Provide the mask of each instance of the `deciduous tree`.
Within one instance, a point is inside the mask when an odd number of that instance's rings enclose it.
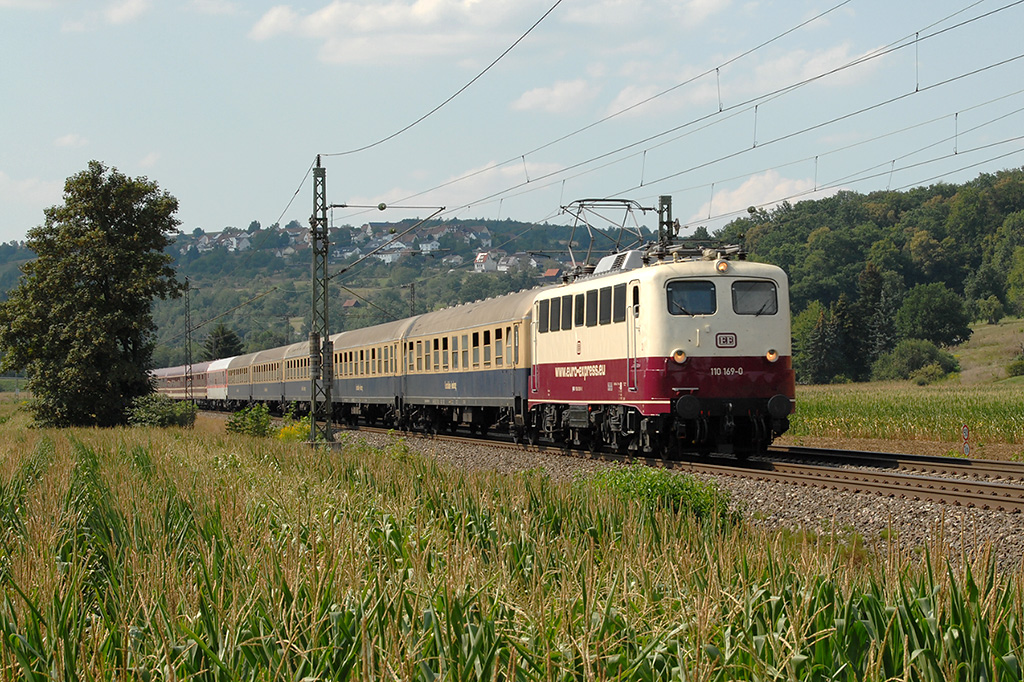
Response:
[[[925,339],[941,346],[950,346],[959,344],[969,339],[972,333],[963,300],[942,283],[916,285],[906,296],[896,318],[897,328],[903,338]]]
[[[177,230],[177,199],[146,178],[130,178],[93,160],[86,169],[66,180],[63,203],[44,210],[45,223],[29,231],[26,244],[38,257],[22,266],[21,282],[0,306],[0,345],[6,350],[2,364],[6,369],[26,369],[33,398],[31,405],[37,423],[55,426],[84,425],[108,426],[126,422],[126,411],[133,399],[152,391],[147,372],[151,359],[155,329],[150,310],[153,299],[180,295],[181,288],[164,250]]]

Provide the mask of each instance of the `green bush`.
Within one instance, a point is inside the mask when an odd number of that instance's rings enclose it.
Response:
[[[1018,358],[1011,362],[1007,367],[1007,377],[1024,376],[1024,358]]]
[[[583,484],[612,494],[626,502],[634,502],[651,511],[662,508],[691,514],[698,518],[714,518],[732,520],[737,518],[729,509],[730,498],[728,494],[712,484],[704,483],[688,475],[672,473],[666,470],[643,466],[632,466],[605,469],[583,480]]]
[[[251,436],[264,437],[271,435],[274,430],[272,426],[268,406],[260,403],[234,413],[228,421],[226,427],[229,432],[246,434]]]
[[[959,363],[953,355],[941,349],[930,341],[919,339],[905,339],[897,344],[893,351],[879,357],[872,367],[872,379],[879,380],[908,379],[923,369],[933,365],[938,368],[938,373],[933,369],[929,369],[926,376],[937,378],[959,370]]]
[[[133,400],[128,410],[128,420],[130,424],[137,426],[147,426],[164,427],[173,426],[192,427],[195,421],[197,410],[193,403],[185,401],[176,401],[164,395],[152,393]]]
[[[922,386],[928,385],[935,382],[947,375],[943,370],[940,365],[936,363],[932,363],[921,368],[915,371],[910,375],[910,379],[917,385]]]

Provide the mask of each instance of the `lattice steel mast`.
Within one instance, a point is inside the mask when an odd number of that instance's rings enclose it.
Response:
[[[311,327],[309,335],[310,373],[310,401],[311,445],[315,445],[317,441],[333,442],[332,411],[333,351],[329,328],[329,278],[327,272],[329,248],[328,207],[326,193],[326,170],[322,165],[318,154],[313,174],[313,213],[310,220],[312,256],[312,296]]]

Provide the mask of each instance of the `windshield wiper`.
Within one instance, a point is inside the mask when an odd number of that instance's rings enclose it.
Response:
[[[692,317],[694,315],[687,310],[678,301],[672,300],[671,305],[678,309],[681,313]]]

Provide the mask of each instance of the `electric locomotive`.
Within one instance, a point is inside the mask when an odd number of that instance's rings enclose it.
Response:
[[[631,250],[601,259],[592,274],[537,294],[532,317],[532,364],[529,391],[528,439],[540,435],[581,445],[647,452],[731,450],[739,454],[761,451],[788,428],[788,415],[793,411],[795,384],[792,368],[787,276],[779,267],[747,261],[738,246],[721,249],[688,249],[678,246],[667,249]]]

